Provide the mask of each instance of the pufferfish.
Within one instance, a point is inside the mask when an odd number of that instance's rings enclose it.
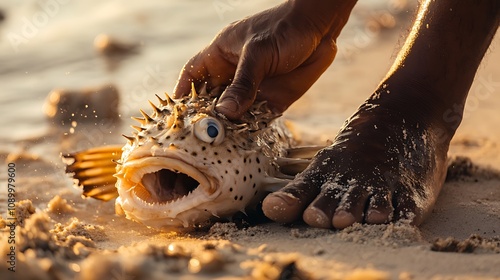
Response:
[[[72,173],[77,184],[83,188],[83,195],[106,201],[116,198],[115,209],[117,213],[150,227],[164,230],[185,231],[208,223],[215,218],[226,218],[255,205],[267,194],[284,186],[309,164],[311,158],[321,148],[316,146],[294,147],[296,141],[285,121],[270,110],[264,102],[253,105],[238,122],[231,121],[215,111],[216,100],[205,91],[198,94],[194,88],[189,95],[177,100],[171,99],[167,94],[165,99],[157,95],[159,106],[150,101],[154,113],[148,114],[141,110],[142,118],[134,118],[141,126],[132,126],[135,130],[133,136],[125,136],[128,141],[124,146],[106,146],[66,155],[67,172]]]

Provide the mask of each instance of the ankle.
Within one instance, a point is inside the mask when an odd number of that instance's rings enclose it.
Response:
[[[391,77],[380,84],[372,96],[368,99],[367,103],[381,106],[392,115],[409,124],[414,124],[426,129],[432,129],[440,141],[449,142],[460,124],[462,119],[464,105],[439,98],[440,93],[431,89],[418,81],[411,79],[396,78]]]

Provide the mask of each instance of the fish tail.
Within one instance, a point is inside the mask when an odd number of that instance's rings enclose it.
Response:
[[[77,185],[83,189],[83,196],[97,199],[107,201],[117,197],[118,193],[115,184],[117,180],[115,176],[117,161],[121,158],[122,152],[122,146],[113,145],[98,147],[74,153],[63,155],[63,160],[66,165],[66,173],[71,173]]]

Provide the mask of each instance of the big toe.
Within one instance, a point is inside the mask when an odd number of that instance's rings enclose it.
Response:
[[[276,192],[270,194],[264,199],[262,208],[265,215],[272,220],[281,223],[289,223],[294,221],[298,219],[301,215],[303,210],[298,198],[294,197],[292,194],[284,192]]]

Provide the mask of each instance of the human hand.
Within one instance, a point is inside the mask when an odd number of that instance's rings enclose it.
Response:
[[[192,82],[198,89],[205,85],[210,93],[224,90],[215,109],[231,119],[237,119],[257,100],[266,100],[270,108],[277,112],[281,113],[305,93],[333,61],[337,50],[335,41],[346,21],[355,1],[343,1],[319,0],[315,3],[299,0],[289,1],[270,9],[236,22],[223,29],[208,46],[188,61],[182,70],[174,90],[174,97],[178,98],[189,93]]]

